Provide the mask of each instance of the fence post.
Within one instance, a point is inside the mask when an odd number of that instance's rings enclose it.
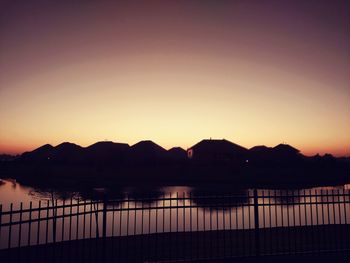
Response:
[[[254,220],[255,238],[255,248],[256,256],[260,256],[260,237],[259,220],[259,213],[258,198],[258,194],[257,189],[254,189],[254,193],[253,191],[254,197]]]
[[[106,195],[104,195],[103,202],[103,214],[102,221],[103,219],[102,223],[103,225],[102,232],[102,237],[105,238],[106,238],[106,234],[107,222],[107,199]]]
[[[0,204],[0,236],[1,238],[2,228],[2,204]],[[1,245],[0,243],[0,248],[2,248]]]
[[[54,228],[52,228],[53,234],[53,242],[56,243],[56,239],[57,225],[57,198],[55,203],[54,199],[53,198],[52,201],[52,209],[53,223],[52,227]]]

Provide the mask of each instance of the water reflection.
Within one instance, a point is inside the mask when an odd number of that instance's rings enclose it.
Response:
[[[124,199],[129,200],[134,200],[134,204],[135,202],[137,207],[143,203],[146,204],[151,204],[157,202],[157,199],[165,195],[161,188],[149,187],[129,187],[125,189],[124,194]]]
[[[114,202],[108,202],[107,222],[107,236],[119,236],[166,232],[191,231],[202,231],[236,229],[249,229],[254,228],[254,199],[252,190],[236,189],[228,187],[215,188],[216,192],[211,188],[195,188],[179,186],[175,187],[154,187],[130,188],[116,187],[109,189],[97,188],[78,192],[66,191],[59,191],[52,189],[35,189],[23,186],[17,183],[15,189],[12,182],[7,181],[0,188],[0,199],[4,206],[4,210],[8,210],[9,202],[15,202],[14,210],[19,203],[24,202],[23,208],[28,208],[29,201],[33,201],[33,209],[39,206],[47,208],[41,213],[35,212],[31,214],[31,219],[73,214],[75,216],[41,222],[30,225],[26,224],[22,226],[23,234],[20,241],[24,246],[28,240],[28,232],[33,232],[29,241],[30,244],[40,244],[45,242],[45,229],[57,228],[57,232],[51,231],[48,238],[56,241],[99,236],[101,229],[103,201],[91,204],[90,200],[102,200],[106,197]],[[350,222],[349,190],[329,189],[322,189],[318,188],[305,190],[258,190],[258,207],[260,227],[303,226],[313,226],[323,224],[346,224]],[[52,200],[56,200],[59,205],[72,202],[75,207],[52,209]],[[9,230],[5,227],[0,238],[0,246],[4,247],[7,243]],[[3,215],[3,223],[8,222],[9,216]],[[18,233],[18,225],[12,229],[12,233]],[[27,220],[30,214],[24,213],[23,220]],[[80,210],[88,213],[79,215]],[[18,214],[11,219],[18,220]]]
[[[200,187],[192,189],[194,190],[191,193],[191,198],[195,204],[206,209],[216,209],[225,210],[231,207],[241,206],[245,204],[249,203],[249,198],[248,194],[249,194],[248,190],[242,189],[236,189],[228,188],[224,187],[219,190],[217,189],[214,190],[210,188],[198,188]]]
[[[58,200],[59,202],[71,200],[102,200],[106,198],[114,201],[115,204],[123,203],[130,199],[134,200],[137,207],[152,205],[157,205],[157,199],[172,196],[170,197],[180,199],[175,203],[184,204],[183,198],[191,198],[191,203],[199,206],[205,209],[226,209],[229,207],[241,206],[250,202],[251,198],[249,196],[250,191],[246,189],[237,189],[230,186],[200,187],[177,186],[163,187],[122,187],[114,186],[108,189],[102,188],[84,188],[73,191],[72,189],[50,188],[36,188],[24,186],[13,180],[1,180],[0,189],[0,202],[4,208],[9,207],[10,203],[13,203],[15,209],[21,202],[26,203],[33,202]],[[319,187],[307,189],[277,189],[273,190],[265,189],[258,190],[259,196],[259,203],[272,203],[287,206],[301,202],[309,197],[308,200],[318,202],[337,201],[336,197],[332,197],[330,193],[336,193],[345,189],[349,189],[349,184],[344,186],[324,187]],[[320,196],[312,197],[312,193],[319,193]]]
[[[274,190],[260,190],[259,193],[260,198],[259,202],[263,204],[271,203],[272,202],[276,204],[284,205],[289,206],[287,205],[292,205],[300,202],[301,198],[300,196],[301,194],[300,190],[294,190],[276,189]]]

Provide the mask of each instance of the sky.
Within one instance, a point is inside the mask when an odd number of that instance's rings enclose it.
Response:
[[[224,138],[248,148],[257,145],[274,146],[283,142],[294,146],[307,155],[330,153],[338,156],[350,154],[350,26],[350,5],[348,1],[297,0],[255,1],[208,1],[94,1],[90,0],[58,1],[29,1],[1,0],[0,5],[0,152],[15,154],[30,150],[47,143],[54,145],[67,141],[86,146],[104,140],[133,144],[141,140],[150,139],[168,149],[174,146],[188,148],[203,138]]]

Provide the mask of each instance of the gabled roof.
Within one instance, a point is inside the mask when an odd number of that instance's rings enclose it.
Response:
[[[272,149],[280,153],[291,154],[295,154],[300,152],[299,150],[287,144],[280,144],[276,146]]]
[[[68,142],[64,142],[54,147],[56,151],[57,150],[74,150],[81,149],[83,148],[79,145],[72,143]]]
[[[168,150],[168,154],[171,158],[182,159],[180,158],[186,159],[187,157],[187,153],[183,148],[179,147],[174,147]]]
[[[264,145],[257,145],[259,146],[255,146],[249,149],[250,152],[257,153],[272,151],[270,150],[273,149]]]
[[[204,139],[190,148],[191,149],[195,150],[195,151],[199,149],[205,151],[225,151],[225,152],[229,151],[233,151],[241,153],[244,153],[248,151],[247,149],[239,145],[224,139],[219,140],[217,139]]]
[[[117,143],[110,141],[100,141],[102,142],[98,142],[87,147],[86,148],[89,152],[91,151],[95,151],[99,152],[101,151],[120,150],[125,150],[130,147],[129,146],[129,145],[125,143]]]
[[[54,147],[53,146],[49,144],[44,144],[46,145],[41,146],[34,150],[29,152],[24,152],[21,156],[22,159],[27,160],[46,159],[51,155],[54,149]]]
[[[51,151],[54,147],[53,146],[49,144],[44,144],[46,145],[41,146],[36,149],[35,149],[29,153],[39,153]]]
[[[174,147],[170,149],[169,148],[168,152],[177,153],[185,153],[186,155],[186,152],[183,148],[179,147]]]
[[[166,154],[167,151],[162,147],[152,141],[148,140],[143,140],[145,141],[141,141],[135,144],[130,147],[130,151],[132,154],[136,154],[139,155],[139,154],[143,155],[148,154],[152,154],[159,155]]]

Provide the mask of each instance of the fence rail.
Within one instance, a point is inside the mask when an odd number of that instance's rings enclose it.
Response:
[[[58,262],[64,259],[84,262],[98,258],[102,255],[105,261],[132,262],[152,261],[157,262],[227,258],[284,254],[312,253],[336,251],[348,251],[350,247],[350,190],[298,190],[294,191],[268,190],[249,190],[242,193],[207,195],[195,193],[171,193],[139,198],[129,196],[118,199],[86,200],[52,200],[35,204],[31,201],[28,208],[21,203],[16,209],[12,203],[6,211],[0,204],[0,256],[20,262],[35,258],[38,263],[38,256],[48,255]]]

